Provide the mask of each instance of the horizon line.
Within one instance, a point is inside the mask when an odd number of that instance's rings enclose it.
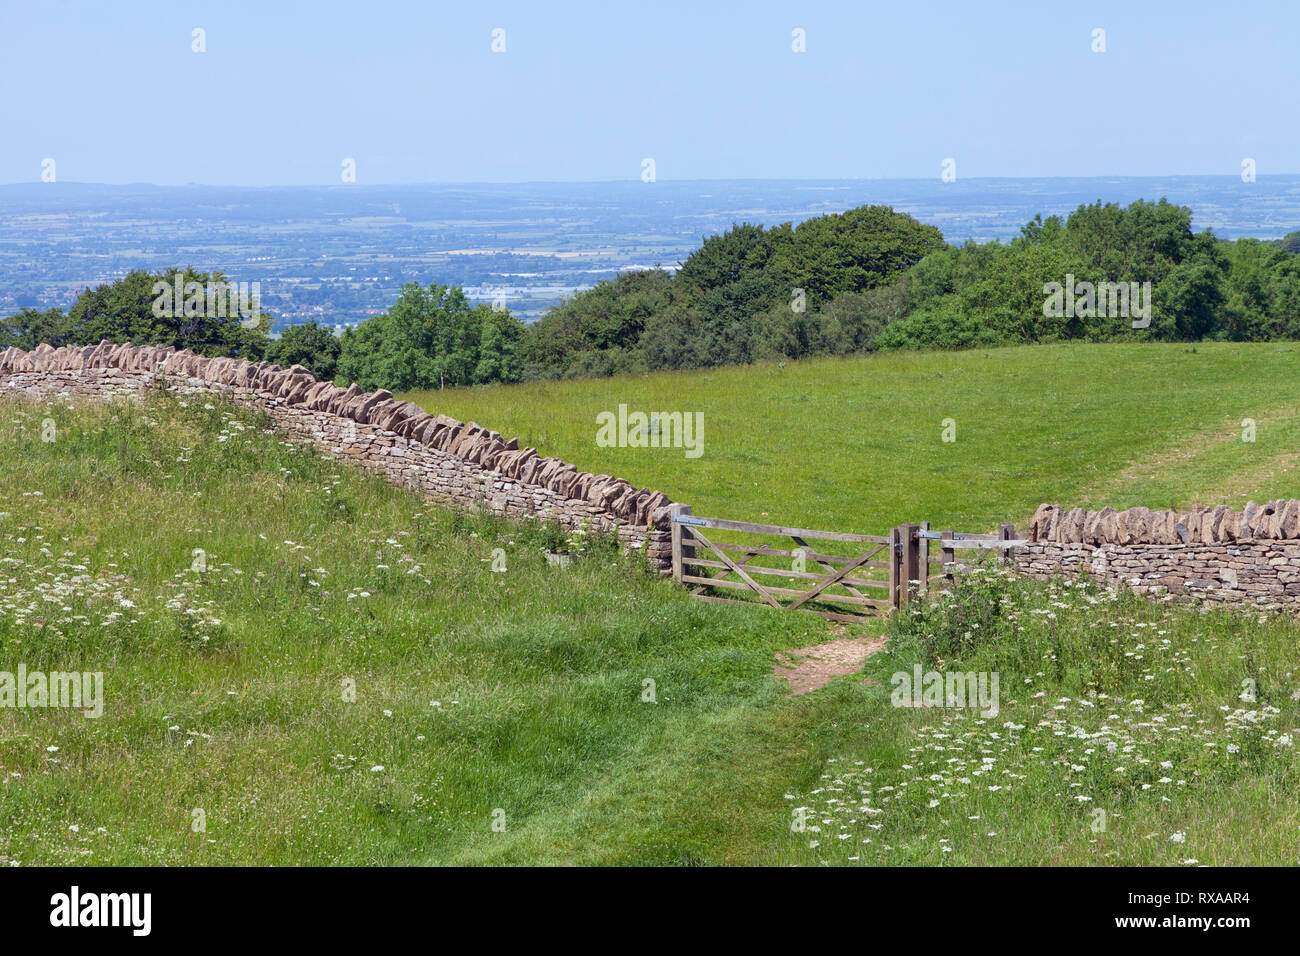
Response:
[[[1173,179],[1240,179],[1240,173],[1178,173],[1174,174],[1120,174],[1025,176],[963,176],[952,182],[942,182],[938,176],[918,177],[756,177],[662,178],[646,183],[637,177],[622,179],[558,180],[431,180],[399,182],[353,183],[284,183],[262,184],[204,183],[101,182],[73,180],[49,182],[27,180],[0,184],[0,189],[28,186],[49,187],[63,185],[88,187],[177,189],[200,188],[225,189],[350,189],[413,187],[521,186],[569,186],[625,184],[655,185],[659,183],[680,184],[703,183],[882,183],[896,182],[917,183],[932,182],[948,188],[969,181],[1134,180]],[[1256,182],[1266,179],[1300,178],[1300,172],[1258,174]]]

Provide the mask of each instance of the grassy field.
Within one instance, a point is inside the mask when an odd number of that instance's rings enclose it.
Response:
[[[1071,344],[951,353],[903,353],[702,371],[417,393],[405,396],[431,410],[478,422],[596,473],[611,473],[663,491],[701,515],[874,534],[904,522],[929,520],[933,526],[987,532],[1006,520],[1022,525],[1040,503],[1159,508],[1300,496],[1300,347],[1277,344],[1121,345]],[[607,448],[596,445],[596,415],[622,404],[645,411],[698,411],[704,414],[704,454],[690,460],[678,449]],[[1245,418],[1256,421],[1254,442],[1242,441]],[[942,441],[945,418],[955,425],[955,441]]]
[[[159,398],[146,408],[4,404],[0,451],[0,671],[103,671],[106,685],[105,716],[93,720],[76,711],[0,708],[0,860],[15,863],[398,863],[508,861],[686,862],[750,857],[762,843],[780,842],[781,795],[791,772],[806,784],[820,767],[819,745],[800,730],[774,739],[762,709],[780,702],[780,688],[767,677],[773,650],[819,639],[816,619],[742,614],[691,602],[596,540],[573,570],[549,569],[528,530],[426,508],[417,497],[278,441],[231,408]],[[768,772],[756,764],[740,786],[726,773],[709,783],[697,760],[733,766],[745,741],[776,749]],[[506,572],[491,571],[496,546],[506,553]],[[41,441],[46,417],[55,421],[54,442]],[[654,702],[645,702],[646,680],[655,681]],[[617,820],[611,840],[596,837]]]
[[[216,402],[159,396],[142,406],[5,402],[0,420],[0,669],[103,671],[105,714],[0,707],[0,864],[642,863],[647,864],[1295,864],[1300,843],[1295,735],[1300,732],[1300,624],[1227,612],[1203,614],[1084,588],[982,577],[916,615],[834,629],[812,616],[700,604],[596,539],[571,570],[546,567],[536,529],[448,512],[270,435],[265,421]],[[771,675],[776,651],[889,630],[891,642],[862,672],[795,699]],[[892,706],[892,674],[922,669],[999,673],[1000,711]],[[979,461],[963,458],[966,490],[990,508],[1001,498],[972,477]],[[1137,420],[1139,404],[1123,393],[1114,400]],[[1234,407],[1249,407],[1256,388],[1242,385]],[[493,549],[505,550],[506,571],[493,572]],[[960,442],[995,423],[971,421]]]

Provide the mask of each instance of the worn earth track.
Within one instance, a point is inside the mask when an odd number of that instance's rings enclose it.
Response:
[[[821,644],[778,653],[773,672],[775,679],[787,681],[790,696],[805,694],[824,686],[836,677],[853,674],[860,670],[867,658],[885,647],[886,637],[844,638]]]

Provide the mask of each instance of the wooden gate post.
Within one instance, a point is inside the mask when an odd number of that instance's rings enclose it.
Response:
[[[1014,540],[1016,536],[1014,527],[1012,523],[1003,523],[999,529],[999,541],[1003,541]],[[1010,548],[999,547],[1000,556],[1003,562],[1009,564],[1014,562]]]
[[[904,605],[911,600],[912,592],[912,582],[920,580],[919,559],[920,555],[919,544],[919,526],[915,524],[906,524],[899,527],[902,540],[901,584],[900,599]]]
[[[890,529],[888,550],[889,556],[889,597],[891,609],[898,609],[901,603],[899,589],[899,583],[901,576],[901,526],[896,526]]]
[[[683,525],[676,520],[677,516],[691,514],[691,506],[676,503],[671,506],[671,536],[672,558],[672,574],[675,581],[681,584],[683,573]]]
[[[928,595],[928,583],[930,572],[929,538],[921,537],[919,541],[919,563],[920,575],[919,594]],[[929,520],[920,522],[919,527],[921,531],[930,531]]]
[[[944,569],[944,575],[946,584],[950,589],[955,582],[954,566],[955,562],[955,550],[949,545],[954,536],[953,530],[945,530],[940,533],[944,543],[942,547],[941,558]]]

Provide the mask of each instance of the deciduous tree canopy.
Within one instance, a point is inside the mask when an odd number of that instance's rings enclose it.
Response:
[[[343,333],[338,364],[338,376],[369,390],[384,388],[394,391],[514,380],[518,377],[516,352],[524,327],[507,311],[496,311],[485,305],[470,307],[462,289],[434,284],[425,288],[413,283],[406,285],[393,308]]]
[[[56,308],[44,312],[28,309],[0,322],[0,348],[12,345],[28,348],[45,341],[52,345],[93,344],[106,339],[115,343],[169,345],[211,356],[235,356],[261,360],[267,345],[271,316],[261,312],[248,286],[241,300],[238,287],[219,272],[200,273],[190,268],[153,273],[135,269],[119,280],[83,290],[66,315]],[[241,301],[249,307],[247,315],[240,311]]]

